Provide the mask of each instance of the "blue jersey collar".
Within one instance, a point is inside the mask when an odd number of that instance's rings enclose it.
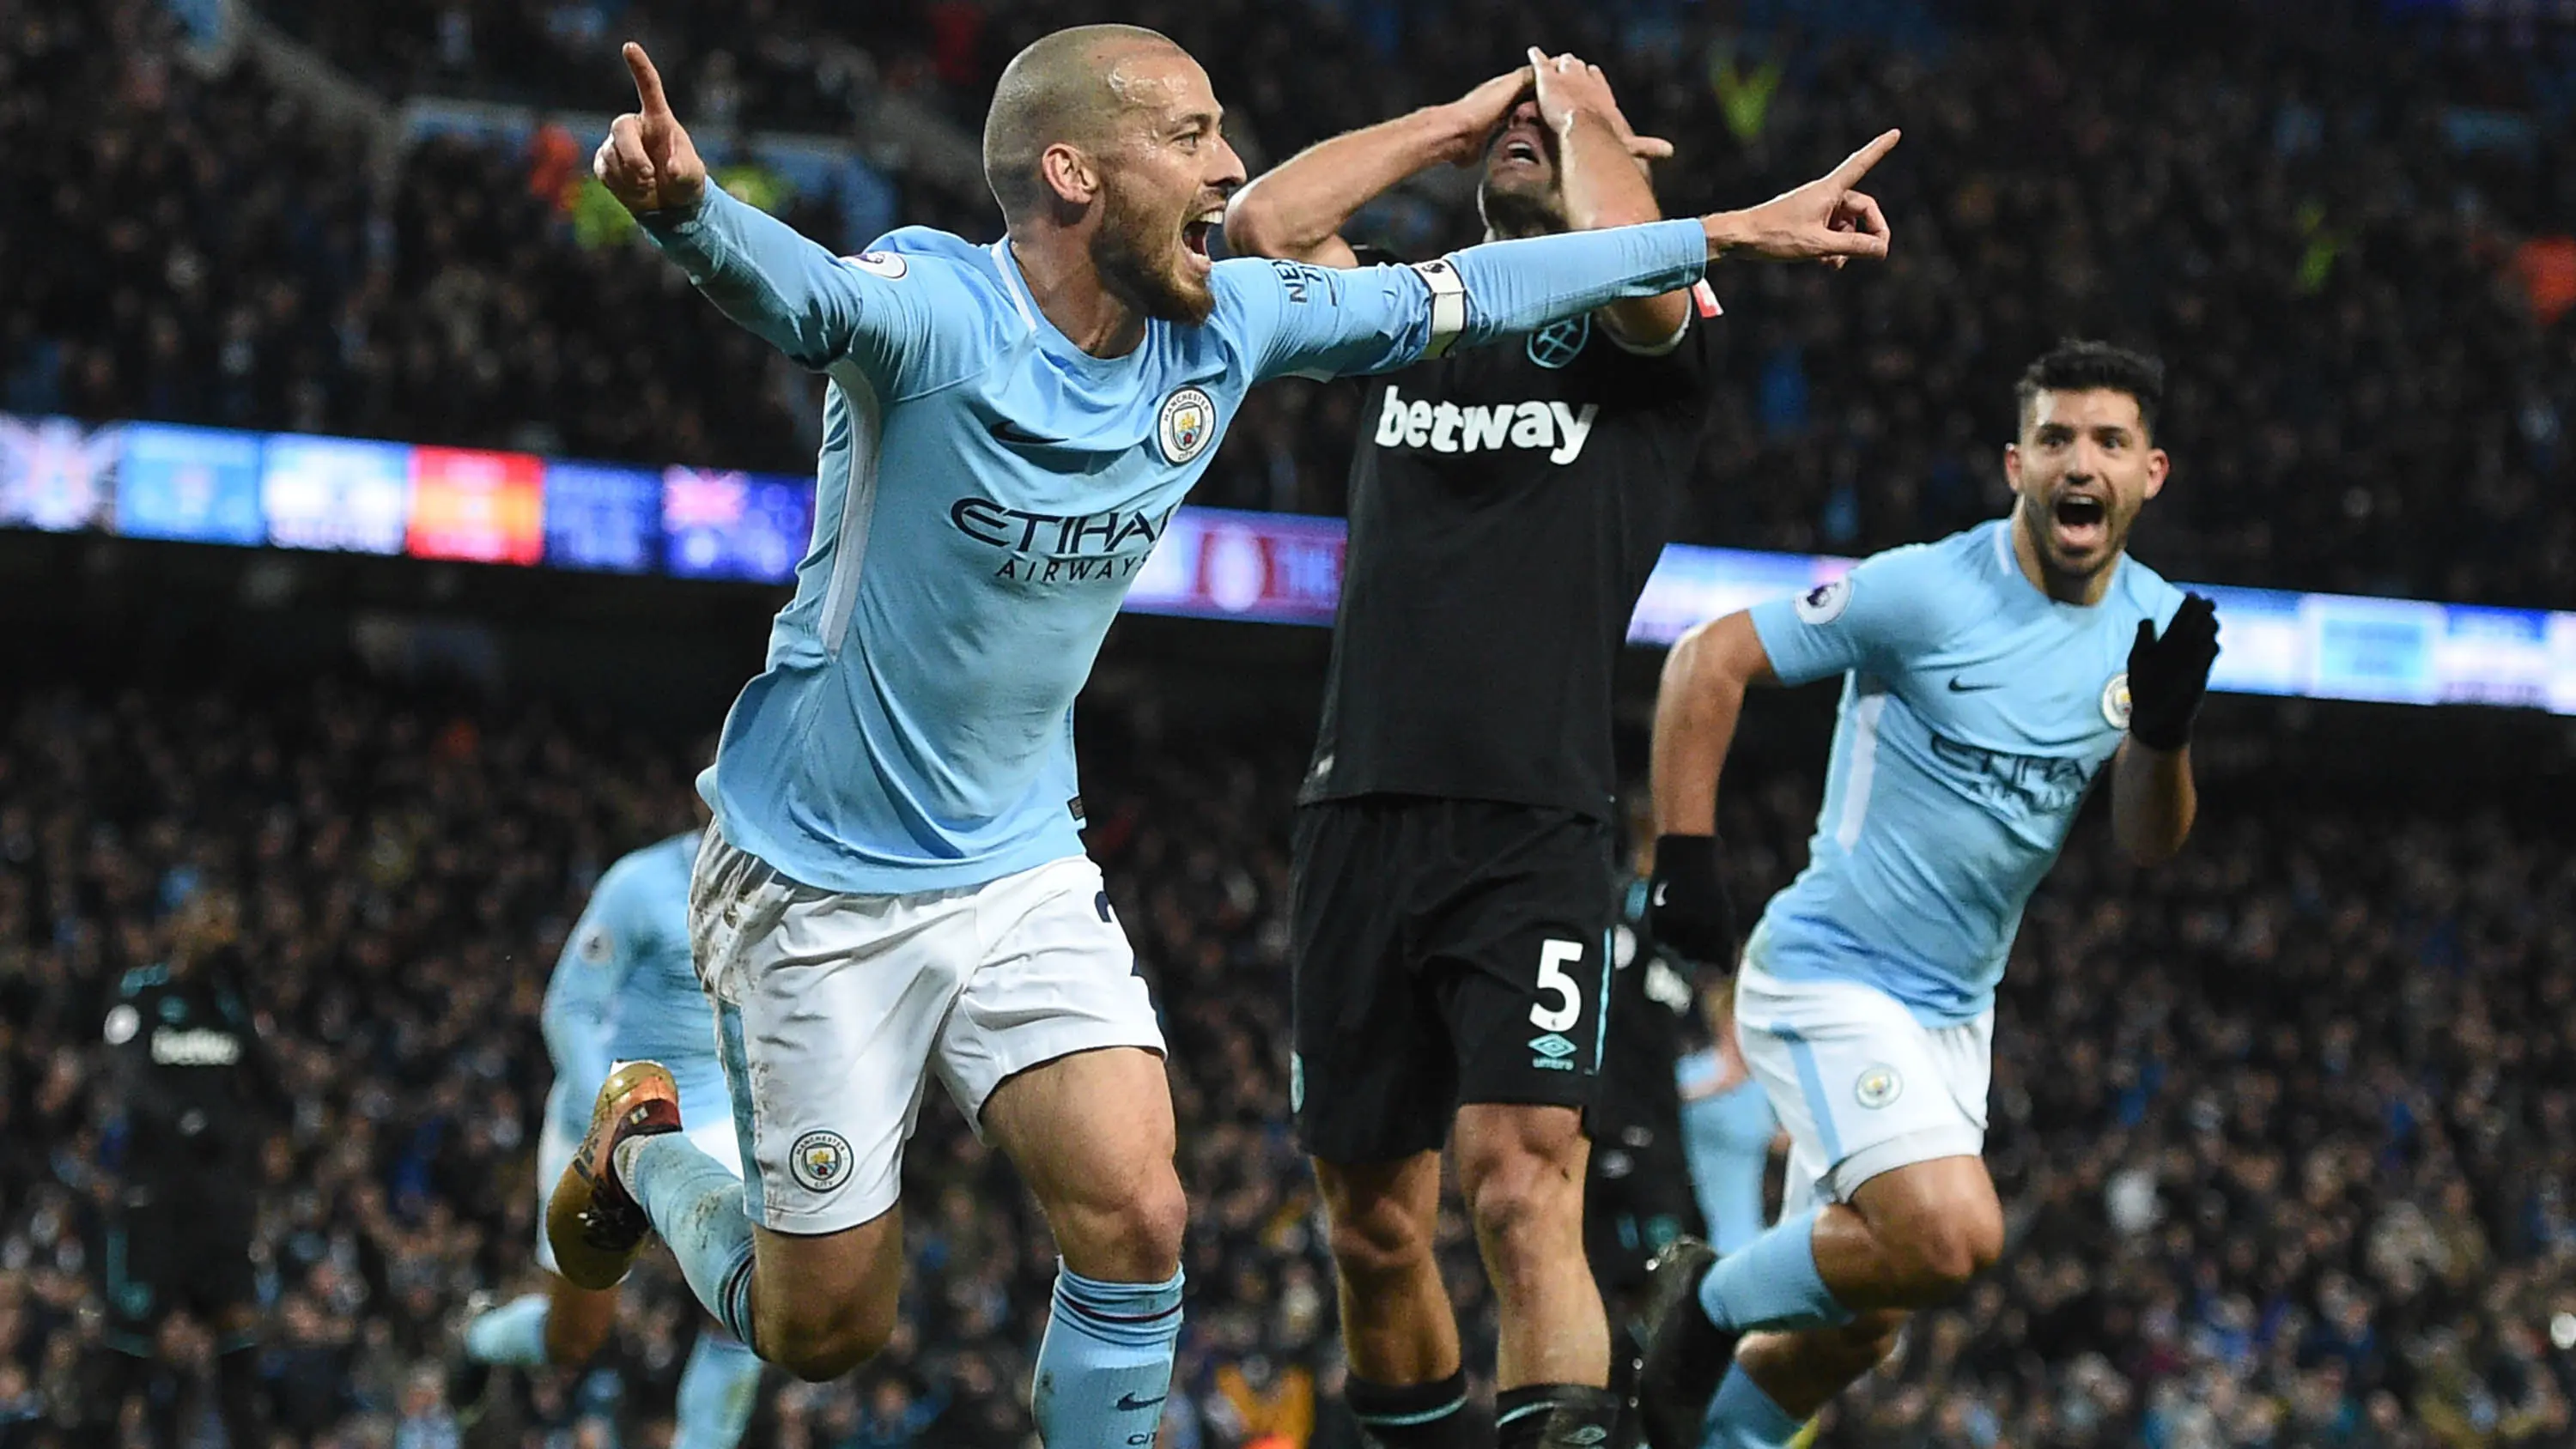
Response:
[[[2013,541],[2015,526],[2013,515],[2008,514],[1994,525],[1993,531],[1998,565],[2014,580],[2037,596],[2040,601],[2054,608],[2088,610],[2101,606],[2068,603],[2048,594],[2020,569]],[[2112,573],[2101,602],[2108,603],[2114,594],[2120,591],[2123,572],[2129,562],[2124,549],[2111,564]]]

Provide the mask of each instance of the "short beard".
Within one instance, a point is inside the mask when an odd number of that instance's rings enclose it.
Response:
[[[2112,569],[2125,554],[2126,543],[2136,519],[2134,512],[2125,522],[2106,514],[2106,546],[2099,564],[2088,570],[2077,569],[2055,554],[2049,534],[2050,514],[2047,509],[2025,503],[2017,526],[2029,529],[2033,556],[2038,560],[2043,578],[2054,584],[2087,584]]]
[[[1555,185],[1534,189],[1497,187],[1489,171],[1479,187],[1478,204],[1489,233],[1500,240],[1555,234],[1567,230],[1562,198]]]
[[[1125,206],[1116,187],[1105,192],[1103,217],[1089,248],[1090,258],[1106,289],[1125,304],[1150,318],[1189,325],[1203,325],[1214,312],[1215,298],[1205,282],[1185,276],[1170,262],[1167,244],[1142,245],[1145,237],[1161,234],[1151,221],[1143,220]]]

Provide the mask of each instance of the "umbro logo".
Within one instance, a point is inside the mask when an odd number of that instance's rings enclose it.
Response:
[[[1528,1045],[1535,1054],[1531,1066],[1541,1069],[1571,1071],[1575,1068],[1570,1059],[1579,1049],[1560,1033],[1550,1032],[1531,1040]]]
[[[2000,680],[1990,680],[1973,682],[1969,681],[1963,676],[1954,675],[1947,682],[1948,691],[1955,693],[1981,692],[2001,687],[2004,681]]]

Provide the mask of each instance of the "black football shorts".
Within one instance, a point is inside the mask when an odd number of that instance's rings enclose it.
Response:
[[[1481,801],[1374,795],[1301,807],[1295,828],[1292,895],[1294,1030],[1291,1095],[1300,1144],[1331,1163],[1385,1161],[1442,1147],[1461,1103],[1561,1104],[1588,1111],[1595,1101],[1609,977],[1607,939],[1614,913],[1610,827],[1572,811]]]
[[[203,1319],[258,1300],[251,1251],[257,1205],[248,1189],[210,1177],[179,1183],[128,1184],[108,1225],[102,1274],[110,1331],[120,1335],[147,1337],[169,1313],[184,1310]]]

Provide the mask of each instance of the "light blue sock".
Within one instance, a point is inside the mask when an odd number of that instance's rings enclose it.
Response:
[[[1708,1271],[1699,1288],[1699,1300],[1710,1321],[1720,1328],[1738,1331],[1830,1327],[1849,1322],[1852,1316],[1822,1281],[1813,1254],[1813,1230],[1822,1209],[1811,1209],[1793,1218],[1784,1219],[1736,1253],[1723,1257]]]
[[[676,1131],[621,1143],[617,1168],[621,1182],[642,1208],[673,1255],[694,1295],[737,1341],[751,1345],[752,1225],[744,1209],[742,1184],[732,1174]]]
[[[702,1329],[677,1388],[676,1424],[670,1449],[736,1449],[754,1413],[763,1367],[751,1350],[728,1336]]]
[[[1182,1320],[1182,1273],[1158,1284],[1111,1283],[1082,1277],[1059,1264],[1049,1323],[1035,1364],[1033,1410],[1042,1443],[1063,1446],[1106,1446],[1154,1443],[1169,1388],[1176,1342]]]
[[[550,1300],[543,1294],[529,1294],[475,1316],[463,1332],[463,1345],[468,1358],[487,1365],[541,1366],[547,1363],[545,1335]]]
[[[1731,1367],[1712,1403],[1704,1449],[1785,1449],[1804,1425],[1792,1417],[1738,1366]]]

